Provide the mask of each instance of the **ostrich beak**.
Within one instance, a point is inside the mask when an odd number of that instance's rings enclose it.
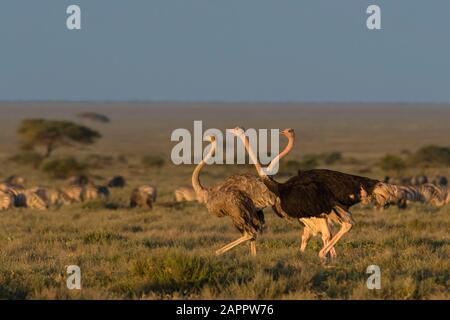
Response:
[[[215,136],[211,135],[206,137],[205,137],[207,141],[211,142],[215,142],[216,139]]]
[[[283,130],[282,129],[281,134],[282,134],[286,136],[293,135],[295,133],[294,129],[290,128],[287,128]]]
[[[232,134],[233,134],[237,136],[242,136],[244,134],[245,130],[245,129],[238,126],[236,127],[235,128],[231,130]]]

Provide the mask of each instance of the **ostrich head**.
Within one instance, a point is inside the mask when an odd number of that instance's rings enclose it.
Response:
[[[215,136],[211,135],[209,135],[205,137],[205,140],[212,143],[216,141],[216,140]]]
[[[236,127],[235,128],[230,130],[232,134],[238,137],[243,137],[241,136],[245,135],[245,129],[241,127],[238,126]]]
[[[295,138],[295,133],[294,129],[290,128],[287,128],[281,131],[282,136],[283,135],[289,138],[289,137],[294,138]]]

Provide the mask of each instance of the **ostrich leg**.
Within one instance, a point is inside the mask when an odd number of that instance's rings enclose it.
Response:
[[[300,251],[303,252],[304,252],[307,246],[308,242],[311,237],[311,232],[309,228],[305,226],[303,229],[303,232],[301,236],[301,242]]]
[[[342,222],[341,228],[338,232],[319,253],[319,257],[323,258],[326,257],[327,253],[331,250],[340,238],[344,235],[349,232],[353,225],[349,222],[343,221],[345,222]]]
[[[332,234],[330,230],[330,227],[327,221],[326,225],[321,224],[321,231],[323,244],[323,248],[324,248],[330,243],[330,239],[332,239]],[[331,257],[331,258],[335,258],[337,255],[334,246],[328,251]]]
[[[243,236],[232,242],[224,246],[216,251],[216,255],[220,255],[226,252],[243,242],[253,239],[253,236],[246,234],[243,235]],[[256,245],[255,247],[255,255],[256,253]]]
[[[311,218],[307,219],[300,219],[300,222],[305,225],[303,231],[301,238],[301,243],[300,252],[304,252],[306,248],[310,238],[311,238],[312,234],[318,233],[322,234],[322,238],[323,244],[322,250],[326,247],[332,238],[331,227],[328,223],[327,219],[321,218]],[[332,258],[336,257],[336,252],[333,246],[329,251]]]

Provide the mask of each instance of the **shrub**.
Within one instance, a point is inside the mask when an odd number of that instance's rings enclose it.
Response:
[[[423,147],[418,150],[411,156],[409,160],[412,165],[416,165],[429,167],[438,166],[450,166],[450,147],[442,147],[431,145]]]
[[[80,114],[79,113],[78,117],[96,122],[103,123],[109,123],[110,121],[110,119],[106,116],[102,114],[94,112],[85,112]]]
[[[396,171],[396,172],[404,170],[406,168],[406,164],[404,160],[401,158],[397,156],[388,154],[381,159],[379,163],[380,168],[385,171]]]
[[[343,157],[342,156],[341,152],[335,151],[334,152],[328,153],[323,155],[324,163],[328,165],[333,164],[342,160]]]
[[[105,167],[113,165],[115,159],[111,156],[107,156],[95,154],[91,154],[86,157],[84,161],[89,167],[94,168],[105,168]]]
[[[24,119],[17,130],[17,132],[22,150],[28,151],[38,147],[43,147],[45,150],[44,158],[48,158],[56,148],[64,146],[70,146],[75,143],[78,144],[88,145],[92,144],[102,136],[96,131],[69,121],[50,120],[42,119]]]
[[[41,170],[49,175],[54,178],[61,179],[65,179],[71,176],[76,175],[84,174],[87,169],[87,165],[83,163],[78,162],[75,158],[71,157],[57,159],[53,160],[49,160],[43,163],[41,167]]]
[[[141,161],[143,166],[147,168],[154,167],[161,168],[165,163],[165,161],[163,157],[159,156],[144,156]]]
[[[305,170],[309,170],[313,169],[317,167],[319,162],[319,156],[315,155],[305,155],[300,162],[300,168],[298,169]]]
[[[300,165],[300,162],[296,160],[289,160],[285,162],[286,167],[287,167],[291,169],[298,169]]]
[[[302,159],[301,161],[293,160],[291,160],[287,161],[285,165],[288,170],[295,170],[293,171],[300,170],[308,170],[313,169],[317,167],[319,162],[318,158],[320,158],[316,155],[305,155]]]
[[[43,160],[43,156],[42,156],[38,153],[30,151],[31,152],[22,152],[14,155],[9,158],[9,160],[15,163],[25,165],[29,165],[36,169],[40,166]]]

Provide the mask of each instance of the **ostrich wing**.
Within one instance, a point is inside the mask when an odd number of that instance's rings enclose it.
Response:
[[[330,213],[335,205],[334,197],[331,191],[323,184],[309,181],[305,182],[299,178],[297,179],[292,179],[288,182],[280,186],[280,197],[282,210],[292,217],[298,218],[305,217],[318,216]]]

